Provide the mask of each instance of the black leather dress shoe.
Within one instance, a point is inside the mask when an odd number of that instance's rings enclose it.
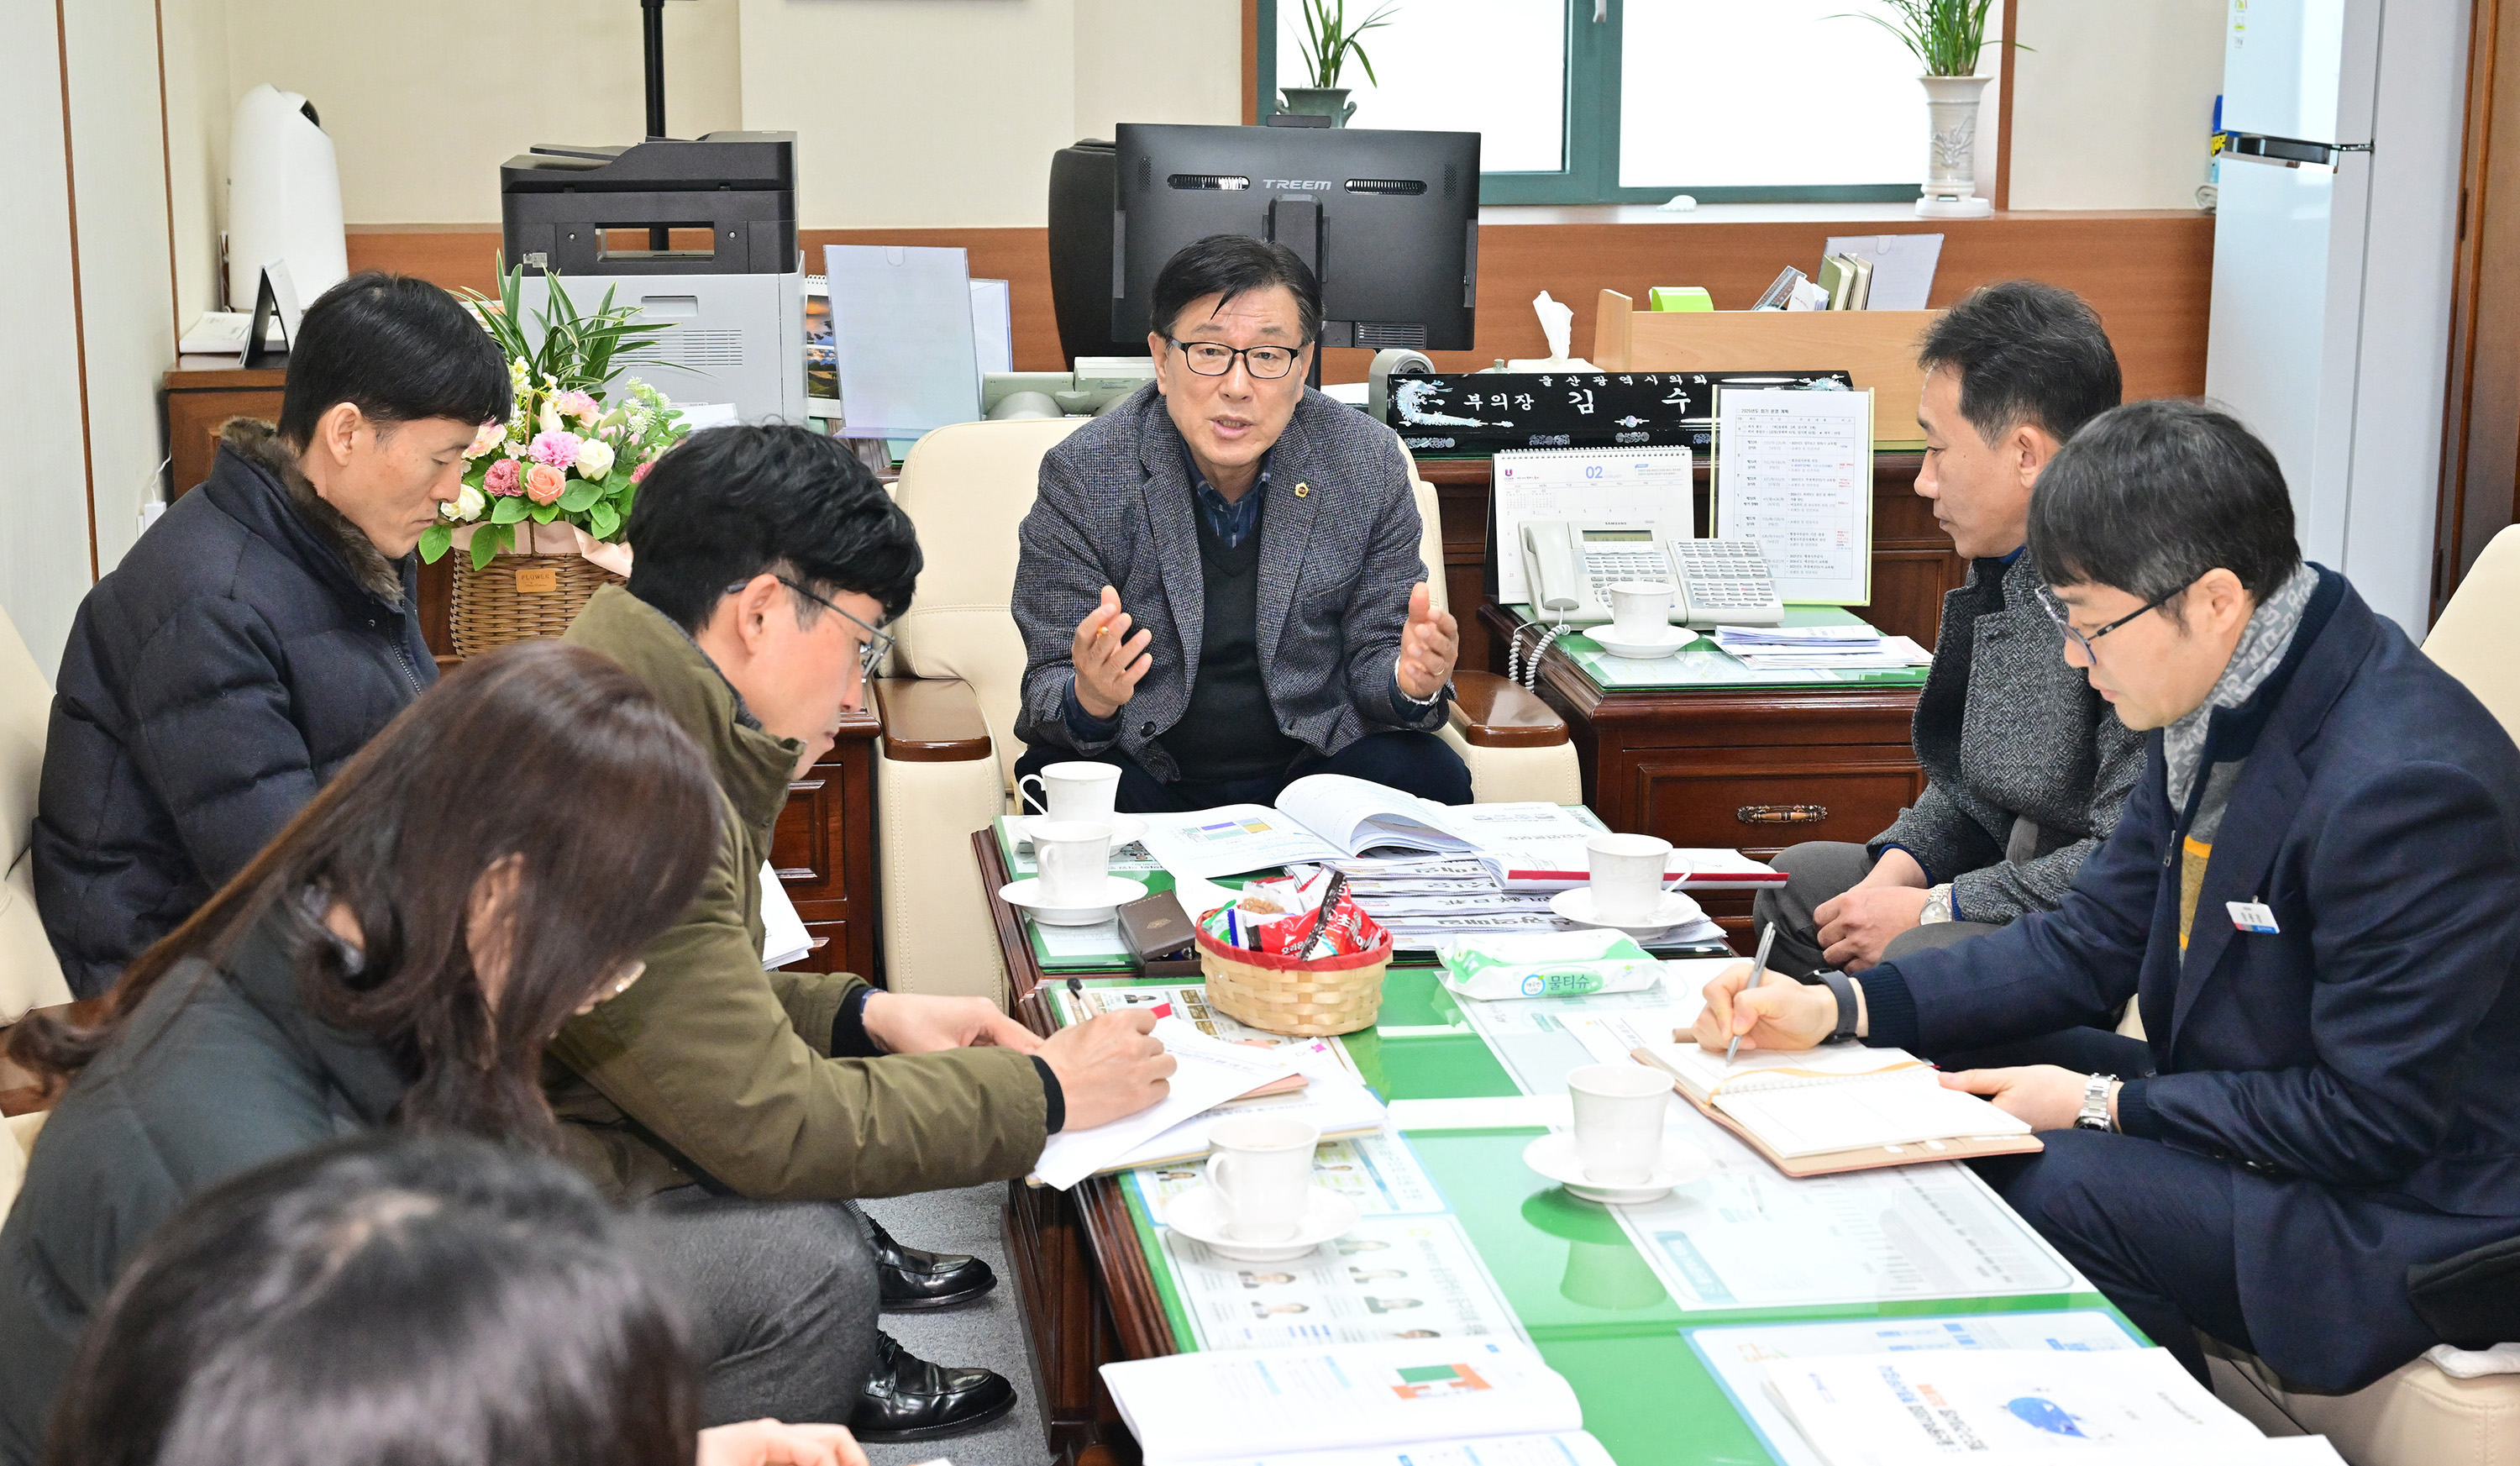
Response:
[[[972,1257],[939,1254],[904,1247],[871,1217],[867,1219],[879,1283],[881,1311],[900,1311],[949,1307],[976,1300],[993,1289],[996,1279],[988,1262]]]
[[[1004,1416],[1016,1401],[1016,1392],[1004,1377],[988,1369],[940,1366],[916,1358],[887,1334],[879,1333],[878,1351],[873,1370],[847,1426],[861,1443],[888,1443],[935,1439],[975,1428]]]

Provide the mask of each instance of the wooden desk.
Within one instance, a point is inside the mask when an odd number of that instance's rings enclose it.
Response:
[[[1963,582],[1968,567],[1934,522],[1930,504],[1914,494],[1914,481],[1923,458],[1914,452],[1883,452],[1874,457],[1873,593],[1871,606],[1854,610],[1884,632],[1908,635],[1929,648],[1934,644],[1943,594]],[[1483,604],[1493,460],[1428,458],[1418,461],[1418,474],[1437,491],[1448,599],[1462,624],[1462,665],[1504,671],[1502,647],[1467,610]],[[1697,462],[1694,512],[1698,525],[1707,523],[1709,469],[1702,455]]]

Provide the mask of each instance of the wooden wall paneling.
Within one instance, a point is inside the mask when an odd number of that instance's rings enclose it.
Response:
[[[2024,212],[1976,220],[1857,225],[1840,222],[1591,222],[1585,210],[1533,207],[1501,212],[1481,227],[1476,343],[1472,351],[1431,353],[1440,372],[1487,368],[1495,359],[1545,356],[1547,346],[1529,303],[1544,289],[1575,309],[1573,340],[1580,347],[1592,341],[1598,293],[1610,288],[1639,300],[1655,285],[1699,285],[1709,289],[1719,309],[1745,310],[1784,264],[1816,270],[1826,237],[1854,233],[1944,233],[1945,243],[1929,306],[1948,306],[1978,285],[2024,277],[2043,279],[2078,292],[2098,310],[2118,351],[2129,397],[2194,395],[2202,393],[2212,256],[2212,217],[2196,211]],[[1325,380],[1361,380],[1370,352],[1335,350],[1325,353]]]
[[[1500,358],[1544,356],[1547,348],[1529,302],[1543,289],[1575,307],[1574,342],[1591,343],[1598,293],[1611,288],[1640,300],[1652,285],[1703,284],[1723,309],[1745,309],[1784,263],[1814,268],[1831,234],[1942,232],[1947,236],[1930,305],[1946,306],[1979,284],[2030,276],[2075,289],[2099,310],[2120,355],[2130,397],[2202,393],[2212,249],[2212,216],[2190,211],[2034,212],[1959,221],[1912,221],[1865,226],[1822,221],[1652,223],[1591,221],[1599,210],[1530,208],[1499,212],[1481,226],[1477,338],[1472,351],[1432,353],[1440,371],[1472,370]],[[973,274],[1012,282],[1015,365],[1026,371],[1063,368],[1049,293],[1046,229],[1040,228],[800,230],[810,269],[825,244],[959,245],[970,251]],[[487,291],[492,288],[498,232],[484,226],[351,226],[351,268],[383,268]],[[1326,381],[1362,381],[1372,353],[1345,349],[1325,352]]]
[[[2459,233],[2455,252],[2433,611],[2436,617],[2493,535],[2520,517],[2520,291],[2486,288],[2492,280],[2508,281],[2520,263],[2520,5],[2506,6],[2502,0],[2476,0],[2472,20]],[[2504,64],[2514,65],[2511,87],[2499,86]]]

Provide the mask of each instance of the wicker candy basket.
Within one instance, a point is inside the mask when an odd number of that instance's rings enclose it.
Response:
[[[1378,945],[1362,952],[1307,960],[1228,946],[1202,929],[1195,934],[1210,1003],[1232,1018],[1267,1031],[1306,1037],[1347,1033],[1372,1027],[1378,1015],[1384,976],[1394,949],[1387,932]]]

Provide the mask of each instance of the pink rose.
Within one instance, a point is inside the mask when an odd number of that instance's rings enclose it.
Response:
[[[602,407],[590,394],[582,390],[573,389],[558,394],[553,403],[562,416],[582,422],[591,422],[602,414]]]
[[[494,419],[483,423],[476,433],[475,439],[466,448],[464,456],[468,459],[477,458],[501,446],[506,439],[507,426],[504,421]]]
[[[547,431],[535,435],[526,454],[538,464],[563,470],[576,462],[583,440],[576,435],[562,431]]]
[[[482,487],[486,494],[494,496],[514,496],[521,491],[522,468],[517,459],[503,457],[490,464],[485,473]]]
[[[653,466],[654,460],[651,459],[643,462],[633,468],[630,474],[630,480],[635,484],[642,482]]]
[[[556,503],[565,491],[566,480],[563,471],[548,464],[537,464],[524,472],[524,494],[537,505],[548,505]]]

